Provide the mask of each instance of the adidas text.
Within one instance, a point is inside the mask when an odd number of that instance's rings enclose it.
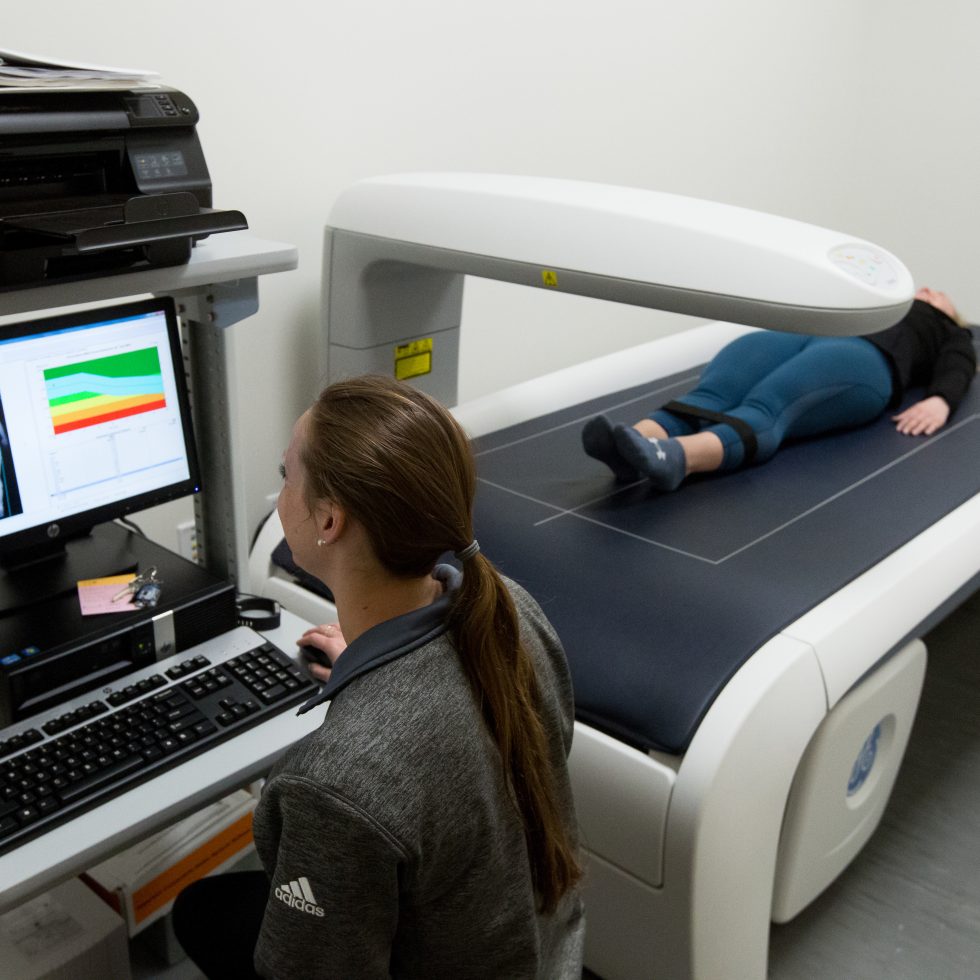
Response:
[[[275,897],[291,908],[319,917],[323,917],[325,913],[323,908],[301,897],[294,895],[288,887],[279,886],[274,889]]]

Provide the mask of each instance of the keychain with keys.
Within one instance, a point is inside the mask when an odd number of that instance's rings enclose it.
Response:
[[[147,608],[154,607],[160,598],[162,581],[158,578],[156,566],[151,566],[144,571],[140,573],[119,592],[111,598],[113,603],[131,596],[131,603],[138,608]]]

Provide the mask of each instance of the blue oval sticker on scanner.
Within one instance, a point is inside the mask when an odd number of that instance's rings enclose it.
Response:
[[[869,776],[874,766],[878,749],[878,743],[882,733],[882,726],[880,722],[875,727],[864,743],[858,756],[853,765],[846,792],[847,797],[854,796],[864,784]]]

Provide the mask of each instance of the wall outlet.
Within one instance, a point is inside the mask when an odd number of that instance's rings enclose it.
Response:
[[[188,520],[180,523],[176,526],[177,552],[183,557],[191,561],[197,562],[197,551],[196,522],[193,520]]]

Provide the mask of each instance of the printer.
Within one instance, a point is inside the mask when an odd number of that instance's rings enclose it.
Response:
[[[182,92],[164,88],[133,88],[116,90],[0,91],[0,290],[18,288],[188,262],[194,243],[210,234],[247,228],[242,212],[213,209],[210,178],[195,128],[200,116],[192,101]]]

